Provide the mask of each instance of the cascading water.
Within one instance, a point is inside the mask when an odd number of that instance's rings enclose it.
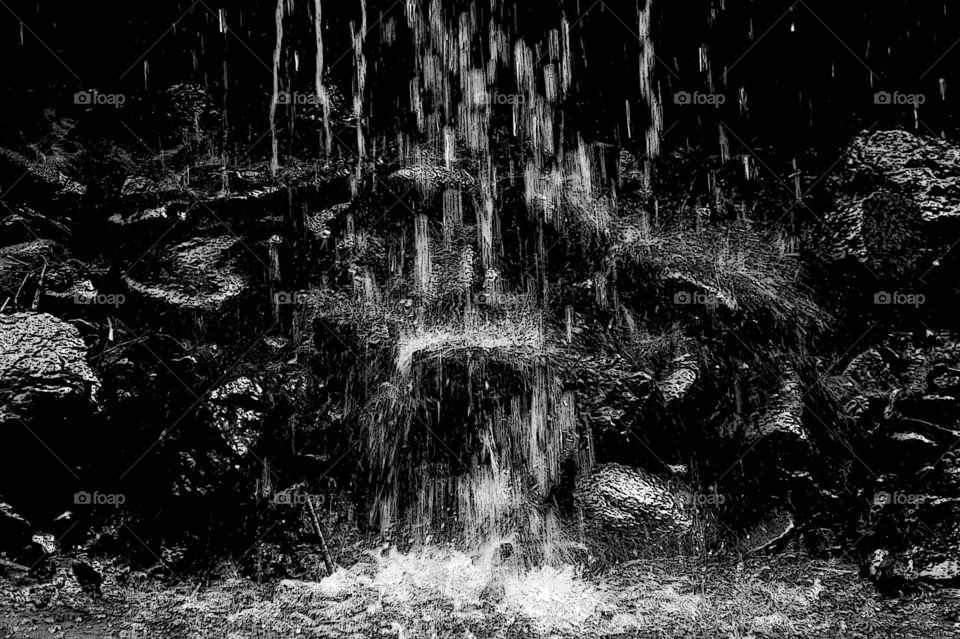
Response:
[[[573,26],[562,9],[543,33],[527,33],[517,25],[521,8],[495,0],[490,3],[408,0],[403,8],[410,38],[400,38],[394,17],[379,15],[381,49],[413,45],[409,68],[390,71],[407,73],[410,121],[391,123],[393,140],[376,136],[377,85],[367,75],[384,72],[366,62],[373,31],[367,21],[367,1],[360,0],[358,16],[347,25],[352,52],[352,125],[356,132],[355,169],[349,181],[355,198],[366,188],[382,189],[382,179],[368,173],[382,162],[395,167],[417,195],[414,202],[397,193],[405,218],[400,242],[390,249],[389,281],[378,281],[365,266],[354,267],[356,298],[373,310],[396,290],[405,290],[411,316],[400,328],[394,353],[371,364],[356,402],[365,432],[374,496],[370,517],[384,529],[401,530],[421,540],[442,533],[477,542],[515,532],[537,540],[542,558],[561,533],[550,501],[568,463],[582,468],[593,463],[588,433],[579,433],[573,392],[566,391],[554,359],[564,340],[548,328],[547,229],[578,234],[586,240],[606,234],[618,207],[603,146],[568,124],[568,103],[578,86],[577,71],[586,53],[574,50]],[[653,77],[650,1],[638,8],[640,90],[648,106],[645,177],[650,182],[650,160],[658,154],[662,126],[660,99]],[[512,221],[535,228],[530,278],[502,277],[516,267],[504,262],[504,189],[517,184],[526,218]],[[320,148],[329,156],[336,136],[331,133],[330,95],[325,82],[322,0],[312,7],[317,52],[312,87],[323,110],[324,138]],[[274,172],[279,165],[276,125],[284,21],[296,8],[277,0],[273,93],[270,110]],[[349,213],[346,234],[353,247],[372,239],[367,218]],[[490,306],[489,300],[516,299],[516,305]],[[637,129],[627,113],[626,131]],[[605,299],[605,284],[595,292]],[[481,280],[484,294],[474,293]]]

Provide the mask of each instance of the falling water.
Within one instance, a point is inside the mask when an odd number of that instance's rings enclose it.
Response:
[[[275,15],[275,24],[276,40],[273,54],[272,79],[272,92],[269,115],[269,122],[271,138],[271,162],[270,167],[271,175],[275,176],[279,169],[279,154],[276,124],[276,112],[279,101],[280,81],[280,68],[283,39],[284,0],[277,0]]]

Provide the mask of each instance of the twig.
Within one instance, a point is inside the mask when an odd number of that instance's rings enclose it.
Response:
[[[332,575],[335,569],[335,565],[332,560],[321,528],[319,520],[312,502],[308,499],[306,502],[316,533],[319,537],[321,550],[322,559],[328,575]]]
[[[20,570],[25,572],[29,572],[30,568],[26,566],[0,558],[0,565],[9,568]]]
[[[39,277],[37,286],[31,306],[31,310],[36,310],[39,304],[40,297],[43,292],[43,285],[48,264],[45,257],[44,260],[44,264]]]

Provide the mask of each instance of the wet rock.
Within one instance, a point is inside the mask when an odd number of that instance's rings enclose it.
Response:
[[[904,192],[912,195],[920,207],[924,221],[930,222],[945,218],[959,218],[960,212],[960,149],[944,140],[928,136],[918,136],[902,130],[890,130],[861,135],[852,142],[846,167],[851,171],[876,173],[902,188]]]
[[[186,220],[190,207],[190,202],[180,199],[174,199],[153,207],[144,207],[129,215],[125,215],[118,213],[108,218],[108,222],[116,227],[134,229],[139,233],[148,232],[151,227],[165,227],[177,222]]]
[[[56,162],[45,159],[34,159],[11,149],[0,147],[0,178],[6,186],[16,183],[17,189],[45,199],[52,198],[77,198],[85,193],[85,187],[67,176]]]
[[[342,203],[318,212],[309,213],[306,218],[306,231],[315,239],[321,241],[329,239],[332,234],[332,226],[334,221],[343,216],[350,207],[350,203]]]
[[[472,174],[462,168],[448,168],[442,165],[420,164],[406,167],[391,173],[387,178],[387,182],[399,190],[398,195],[403,194],[416,189],[426,201],[445,189],[461,189],[465,192],[473,192],[477,187],[477,183]]]
[[[852,359],[837,379],[834,388],[838,399],[842,404],[845,412],[858,422],[861,427],[867,430],[875,430],[876,422],[883,413],[894,393],[901,387],[901,383],[893,369],[877,349],[868,349]]]
[[[742,537],[747,546],[747,552],[756,553],[776,552],[783,549],[796,532],[797,528],[793,515],[787,510],[783,508],[774,508],[763,516],[760,521],[749,529]]]
[[[639,469],[616,464],[603,464],[595,467],[589,475],[578,479],[575,495],[576,503],[588,521],[603,530],[646,534],[657,536],[688,531],[692,525],[692,517],[685,503],[683,492],[657,477]]]
[[[238,457],[245,457],[260,435],[260,426],[265,418],[264,391],[260,384],[248,377],[239,377],[222,385],[211,391],[207,405],[211,413],[213,426],[218,430],[233,453]]]
[[[101,381],[86,362],[86,348],[77,328],[46,313],[14,313],[0,317],[0,403],[5,404],[9,412],[25,418],[38,409],[51,409],[50,401],[70,400],[95,405]]]
[[[915,273],[919,264],[927,258],[928,246],[923,234],[927,230],[955,227],[960,218],[959,178],[956,174],[960,163],[960,153],[956,147],[942,140],[895,130],[861,134],[850,146],[845,167],[832,181],[836,199],[835,210],[827,215],[829,245],[834,257],[851,256],[863,263],[877,276],[900,278]]]
[[[249,287],[249,280],[241,271],[232,251],[241,240],[228,236],[192,238],[164,251],[158,263],[146,273],[124,278],[132,294],[141,298],[148,305],[163,311],[190,311],[204,313],[218,312],[236,301]]]
[[[750,422],[745,429],[745,440],[750,443],[755,442],[764,437],[772,435],[781,435],[793,440],[807,442],[809,438],[802,421],[804,404],[803,399],[802,387],[798,378],[794,372],[790,371],[785,373],[779,389],[769,400],[765,409],[756,420]]]
[[[683,399],[691,390],[699,377],[700,369],[695,357],[690,354],[683,354],[673,360],[668,367],[664,376],[657,385],[663,399],[663,403],[668,406]]]
[[[895,491],[887,493],[878,493],[867,524],[868,531],[863,546],[870,549],[864,553],[863,566],[866,573],[883,587],[896,588],[922,582],[952,585],[960,581],[960,497],[949,498],[921,493]]]

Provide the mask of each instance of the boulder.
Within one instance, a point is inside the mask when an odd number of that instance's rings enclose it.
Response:
[[[924,221],[930,222],[945,218],[960,218],[960,149],[944,140],[929,136],[918,136],[903,130],[889,130],[860,135],[854,140],[850,148],[847,163],[847,170],[861,173],[868,172],[879,175],[901,188],[904,193],[911,195],[919,205]]]
[[[253,379],[243,376],[222,384],[210,392],[207,405],[211,415],[213,425],[222,436],[230,449],[237,457],[245,457],[260,435],[259,427],[265,418],[264,391],[261,385]]]
[[[595,466],[590,473],[579,477],[575,491],[575,502],[588,522],[606,532],[647,535],[657,537],[687,532],[694,524],[684,491],[653,475],[636,468],[610,463]]]
[[[77,328],[46,313],[14,313],[0,316],[0,404],[5,404],[9,414],[25,418],[39,409],[45,410],[52,409],[51,402],[70,400],[91,405],[96,404],[101,381],[86,361],[86,347]]]
[[[250,281],[241,271],[234,253],[240,241],[237,237],[225,236],[191,238],[163,251],[158,262],[142,272],[124,278],[132,294],[140,298],[148,307],[164,312],[176,311],[207,314],[218,313],[235,302],[249,289]]]

